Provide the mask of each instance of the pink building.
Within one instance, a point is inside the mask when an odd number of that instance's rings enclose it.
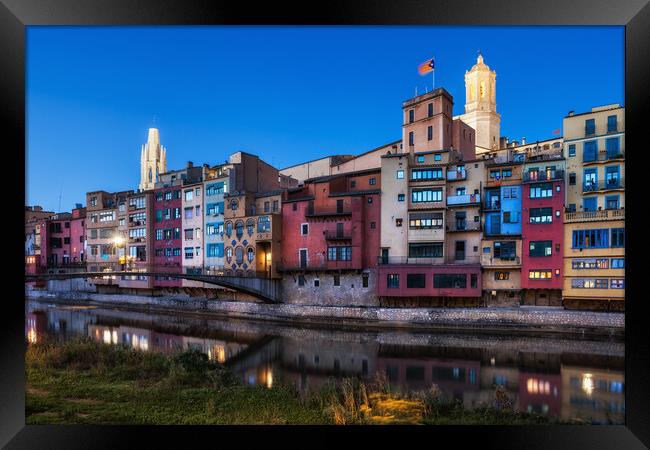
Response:
[[[35,230],[35,237],[36,266],[45,267],[54,267],[83,264],[85,260],[85,221],[86,209],[79,205],[70,213],[63,213],[55,214],[51,218],[42,220],[37,223]]]

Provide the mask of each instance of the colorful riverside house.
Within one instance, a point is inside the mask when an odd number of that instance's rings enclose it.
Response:
[[[159,179],[154,190],[154,207],[155,221],[154,225],[155,233],[153,266],[151,267],[153,271],[172,273],[181,273],[182,267],[182,240],[181,236],[182,222],[182,180],[176,178],[174,173],[159,174]],[[155,275],[154,280],[154,286],[159,287],[181,286],[181,279],[165,276]]]
[[[192,274],[203,274],[203,257],[204,253],[203,244],[203,181],[198,181],[195,183],[188,183],[183,186],[182,193],[182,247],[183,258],[182,263],[183,273]],[[182,287],[203,287],[204,283],[195,281],[182,279]]]
[[[51,215],[48,219],[42,219],[35,224],[35,241],[34,246],[36,251],[30,265],[33,273],[45,268],[79,266],[85,263],[85,219],[86,209],[77,203],[77,208],[73,209],[71,214],[66,212]]]
[[[522,163],[509,152],[505,155],[497,156],[486,164],[486,179],[483,204],[484,224],[481,258],[484,305],[489,306],[495,305],[504,306],[519,305],[521,300],[522,212]]]
[[[523,292],[523,305],[561,305],[561,300],[564,246],[563,213],[565,194],[565,162],[561,147],[541,152],[526,154],[523,168],[522,191],[522,253],[521,285]]]
[[[473,224],[476,208],[480,203],[480,180],[467,179],[467,162],[475,159],[475,131],[459,120],[452,120],[453,97],[445,90],[440,88],[428,93],[403,102],[403,152],[396,149],[382,156],[381,167],[382,192],[381,197],[381,230],[380,253],[377,282],[377,294],[382,305],[424,305],[465,304],[478,305],[481,295],[481,272],[476,245],[478,230],[475,225],[469,225],[467,219]],[[446,243],[446,226],[450,227],[450,234],[462,233],[452,239],[453,244]],[[450,193],[452,198],[451,205],[447,198]]]
[[[624,171],[625,137],[624,108],[616,104],[593,108],[590,112],[578,114],[571,112],[564,119],[564,147],[567,160],[567,185],[564,236],[564,284],[562,293],[564,307],[571,308],[624,309],[625,278],[625,208]]]
[[[224,272],[230,275],[264,277],[274,278],[278,277],[278,264],[281,252],[280,243],[282,235],[282,217],[281,213],[283,190],[278,190],[259,194],[253,192],[237,191],[224,194],[224,201],[226,205],[226,210],[224,214]]]
[[[380,227],[380,200],[381,172],[379,168],[355,172],[328,176],[305,180],[303,187],[288,190],[282,211],[282,246],[281,269],[283,276],[283,294],[289,303],[299,303],[349,305],[376,305],[376,268],[379,251]]]
[[[216,166],[206,170],[206,177],[203,184],[203,209],[204,253],[203,262],[206,273],[216,272],[224,269],[223,268],[224,244],[223,240],[224,222],[224,194],[229,191],[229,180],[228,171],[225,166]]]
[[[126,223],[127,227],[126,260],[125,268],[130,271],[141,272],[146,272],[153,260],[154,251],[153,247],[154,241],[154,190],[134,192],[126,197]],[[129,288],[151,289],[153,285],[151,277],[136,275],[122,275],[119,283],[120,287]],[[117,205],[119,210],[122,205]]]

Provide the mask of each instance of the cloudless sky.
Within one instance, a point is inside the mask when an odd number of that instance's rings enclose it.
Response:
[[[138,189],[140,152],[150,126],[159,127],[162,143],[167,149],[167,170],[182,168],[187,162],[217,164],[239,149],[253,153],[279,168],[331,154],[357,154],[401,138],[401,102],[431,87],[431,76],[418,76],[417,65],[433,56],[436,62],[435,87],[444,87],[455,98],[454,115],[463,114],[465,101],[464,74],[475,62],[479,48],[487,65],[497,73],[497,110],[501,115],[501,135],[519,140],[523,135],[530,141],[551,138],[569,110],[584,112],[594,106],[624,102],[624,27],[406,27],[402,26],[340,27],[28,27],[27,31],[27,122],[26,183],[27,204],[41,204],[46,210],[65,211],[84,201],[86,191]]]

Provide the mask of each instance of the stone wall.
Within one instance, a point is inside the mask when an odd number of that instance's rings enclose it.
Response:
[[[372,270],[364,273],[343,273],[337,274],[322,272],[304,273],[305,286],[299,286],[299,273],[284,274],[282,288],[284,302],[288,304],[334,306],[378,306],[379,304],[376,294],[376,271]],[[338,275],[340,279],[340,286],[334,286],[334,275]],[[368,287],[363,287],[363,275],[368,276]],[[314,286],[317,279],[319,286]]]

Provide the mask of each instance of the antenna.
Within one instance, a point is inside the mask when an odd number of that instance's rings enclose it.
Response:
[[[61,206],[62,190],[62,185],[61,185],[59,198],[58,207],[58,212],[61,212]]]

